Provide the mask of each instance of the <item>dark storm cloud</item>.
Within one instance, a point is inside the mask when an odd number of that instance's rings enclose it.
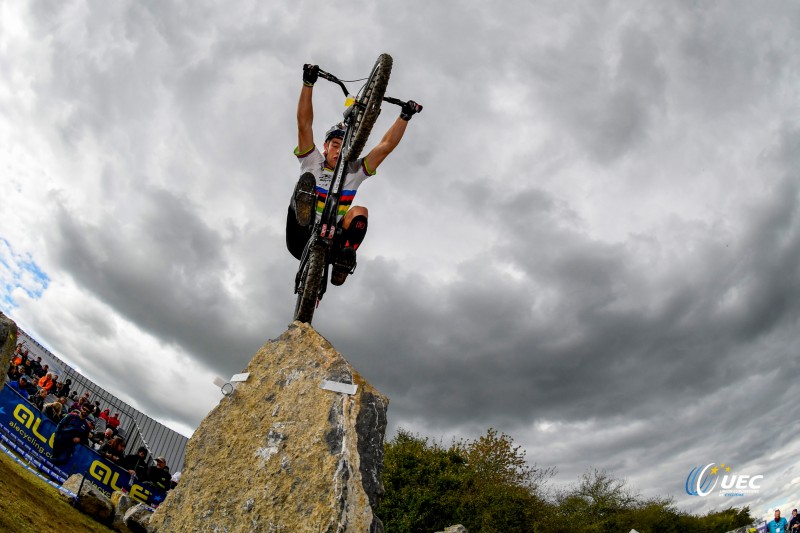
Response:
[[[753,374],[753,364],[766,371],[788,364],[786,353],[763,353],[753,359],[759,341],[796,323],[798,315],[800,232],[795,221],[799,198],[793,180],[785,179],[767,202],[747,214],[752,223],[744,240],[726,245],[718,242],[710,227],[697,234],[698,249],[653,272],[640,268],[644,259],[622,245],[603,244],[564,223],[554,206],[559,203],[538,193],[509,200],[483,195],[502,230],[494,248],[461,265],[458,280],[437,286],[418,276],[397,276],[400,266],[377,260],[364,267],[363,287],[356,296],[366,309],[358,318],[365,331],[376,333],[364,339],[338,338],[336,344],[357,354],[370,354],[358,363],[395,399],[395,416],[407,419],[424,410],[432,424],[490,424],[504,417],[524,425],[539,419],[577,420],[613,416],[621,411],[642,419],[662,409],[664,401],[678,408],[699,401],[725,383],[735,382]],[[511,264],[520,275],[511,276],[503,271],[502,264]],[[339,330],[339,320],[329,325],[322,318],[320,324]],[[527,212],[518,206],[537,206]]]
[[[234,313],[223,281],[228,265],[223,255],[225,244],[220,236],[204,224],[184,200],[162,190],[141,191],[146,197],[146,212],[129,226],[118,224],[112,219],[106,221],[108,226],[102,228],[88,224],[64,208],[55,216],[60,238],[54,242],[58,247],[56,252],[65,268],[80,284],[135,323],[169,341],[187,345],[192,352],[210,357],[223,352],[230,342],[207,324],[225,323],[222,317]]]

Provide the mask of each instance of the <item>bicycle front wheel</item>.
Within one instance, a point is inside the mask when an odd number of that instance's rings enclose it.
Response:
[[[389,54],[380,54],[359,98],[357,104],[356,116],[353,122],[353,131],[350,144],[346,151],[345,161],[349,162],[357,160],[365,145],[378,116],[391,72],[393,60]]]
[[[317,241],[313,243],[309,252],[309,256],[303,274],[301,289],[298,293],[294,316],[294,320],[305,322],[310,324],[317,304],[317,300],[325,265],[325,244]]]

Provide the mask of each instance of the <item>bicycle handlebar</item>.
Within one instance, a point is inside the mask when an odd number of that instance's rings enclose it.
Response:
[[[396,98],[388,97],[383,97],[383,101],[403,107],[407,102],[405,102]],[[415,113],[420,113],[423,109],[422,105],[415,102],[416,108]]]
[[[320,69],[318,71],[318,76],[324,79],[340,86],[346,98],[350,96],[349,92],[341,80],[339,80],[336,76]],[[408,103],[399,99],[390,97],[384,97],[383,101],[397,105],[401,107]],[[416,106],[416,113],[420,113],[423,109],[423,106],[415,102]],[[304,66],[311,67],[310,63]]]

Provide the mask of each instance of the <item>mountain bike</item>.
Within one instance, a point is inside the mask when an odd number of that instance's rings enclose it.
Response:
[[[334,241],[342,230],[337,224],[337,215],[348,163],[357,160],[366,143],[381,109],[382,101],[402,106],[407,102],[398,99],[384,96],[391,72],[393,60],[389,54],[380,54],[368,78],[356,97],[351,96],[344,82],[331,73],[319,69],[319,77],[338,85],[344,93],[348,107],[344,113],[343,123],[345,132],[339,157],[336,163],[321,217],[315,224],[301,257],[295,280],[295,292],[297,299],[294,314],[294,320],[311,323],[314,312],[326,291],[329,271],[336,251]],[[422,111],[422,106],[417,104],[417,112]]]

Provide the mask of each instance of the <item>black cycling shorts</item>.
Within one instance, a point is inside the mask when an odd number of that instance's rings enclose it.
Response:
[[[291,205],[288,208],[286,227],[286,242],[287,248],[294,257],[299,260],[302,256],[303,251],[310,237],[313,225],[303,226],[297,223],[295,211]]]

